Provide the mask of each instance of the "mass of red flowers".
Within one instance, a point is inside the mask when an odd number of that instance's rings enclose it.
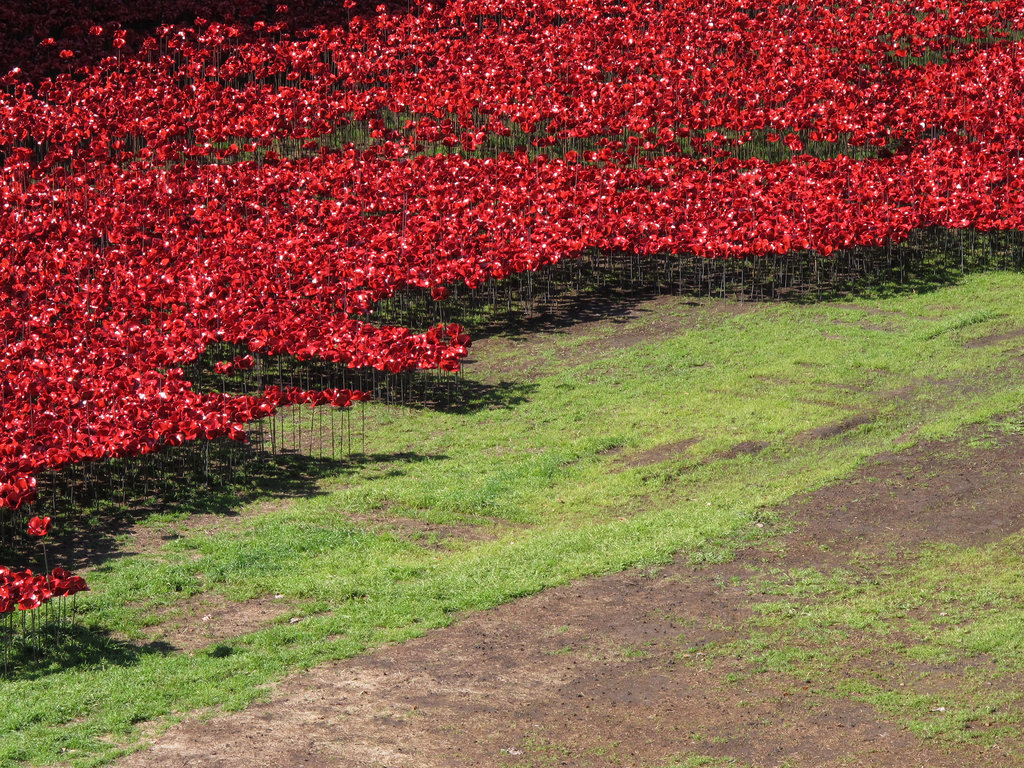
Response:
[[[15,571],[6,566],[0,566],[0,614],[16,610],[30,610],[35,609],[54,598],[69,597],[88,589],[85,581],[82,577],[72,574],[62,567],[55,567],[48,575],[34,574],[31,570]]]
[[[10,7],[0,29],[27,30],[12,49],[25,59],[0,78],[0,508],[18,508],[34,499],[38,472],[82,462],[152,453],[193,439],[245,438],[244,425],[294,403],[345,407],[367,396],[363,391],[272,386],[244,395],[199,389],[183,371],[207,360],[212,345],[233,344],[242,354],[209,362],[210,372],[226,375],[264,366],[277,356],[394,373],[420,369],[458,370],[470,339],[456,323],[417,331],[371,323],[378,302],[411,290],[444,302],[455,285],[475,286],[599,251],[733,258],[798,252],[830,255],[854,247],[900,242],[921,228],[1024,229],[1024,41],[1024,1],[756,2],[749,0],[455,0],[446,3],[410,2],[375,9],[346,1],[318,20],[305,6],[185,3],[147,34],[139,19],[159,17],[161,5],[108,3],[102,15],[52,33],[50,20]]]
[[[89,590],[85,580],[61,567],[56,567],[48,574],[35,574],[29,569],[16,571],[6,566],[0,565],[0,614],[9,613],[16,609],[26,611],[35,609],[54,599],[70,597],[80,592]],[[28,525],[28,535],[41,538],[49,533],[51,517],[32,517]]]

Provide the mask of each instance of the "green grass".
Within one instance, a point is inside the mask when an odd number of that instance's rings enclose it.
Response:
[[[584,576],[668,562],[678,551],[695,560],[722,560],[737,544],[769,535],[777,527],[773,508],[792,496],[841,479],[870,456],[945,435],[1024,406],[1020,355],[1010,355],[1014,340],[967,348],[965,342],[1024,325],[1023,278],[1008,274],[984,274],[933,292],[828,304],[747,306],[742,310],[677,305],[682,331],[619,349],[601,342],[629,325],[601,325],[586,344],[558,330],[530,337],[533,378],[505,374],[509,386],[483,386],[490,360],[515,359],[517,340],[492,337],[473,351],[481,367],[465,374],[473,396],[459,411],[367,407],[367,447],[379,459],[319,476],[314,493],[259,504],[260,514],[225,517],[209,531],[189,530],[172,511],[149,522],[183,533],[156,552],[107,560],[86,573],[93,591],[80,600],[82,626],[71,648],[29,663],[0,684],[0,765],[101,765],[183,715],[244,707],[287,673],[418,635],[472,612]],[[237,599],[280,594],[290,611],[257,632],[185,654],[145,641],[159,613],[205,592]],[[481,534],[458,545],[427,547],[383,521],[479,527]],[[935,647],[999,648],[1019,620],[1003,610],[1004,628],[993,633],[950,626]],[[843,585],[808,574],[795,598],[833,593]],[[686,439],[694,442],[654,463],[632,462],[630,457]],[[747,440],[768,444],[761,454],[723,458],[722,453]],[[838,435],[818,436],[812,432],[857,417],[862,421]],[[867,621],[876,599],[868,595],[858,615]],[[878,701],[884,708],[916,706]]]
[[[821,694],[864,700],[924,738],[936,738],[952,744],[971,741],[994,744],[1018,732],[1024,715],[1024,696],[1017,683],[1024,672],[1024,582],[1020,574],[1024,534],[1018,534],[984,547],[930,546],[902,565],[888,564],[865,577],[840,569],[826,575],[813,569],[768,572],[751,593],[755,615],[742,630],[740,639],[711,649],[714,656],[745,659],[756,674],[779,673],[812,683]]]

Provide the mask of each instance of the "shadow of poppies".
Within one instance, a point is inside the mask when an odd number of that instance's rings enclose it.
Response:
[[[411,452],[357,454],[337,459],[306,455],[292,449],[274,455],[258,450],[246,451],[246,445],[214,441],[178,447],[162,454],[131,459],[114,459],[40,478],[40,499],[31,514],[49,514],[56,520],[46,542],[48,563],[76,570],[135,553],[139,545],[126,544],[125,536],[144,537],[151,548],[177,537],[176,533],[160,533],[161,528],[139,527],[140,521],[185,521],[200,516],[235,517],[251,502],[315,497],[324,494],[319,482],[328,477],[339,479],[358,473],[367,465],[388,461],[400,474],[402,466],[445,457]],[[44,565],[40,540],[27,536],[23,521],[11,522],[5,548],[0,549],[0,562],[41,570]]]
[[[169,654],[176,650],[170,644],[160,641],[138,644],[114,638],[109,632],[87,628],[77,623],[69,622],[59,627],[48,623],[13,639],[6,637],[7,628],[0,628],[0,642],[10,644],[5,666],[0,666],[0,677],[16,678],[20,682],[37,680],[72,669],[85,669],[101,667],[130,667],[148,656]]]
[[[782,256],[712,259],[686,255],[656,254],[644,257],[623,253],[590,253],[578,259],[568,259],[534,273],[489,281],[474,290],[460,284],[452,285],[449,297],[435,303],[427,291],[407,291],[396,299],[379,302],[374,309],[375,322],[414,328],[453,322],[464,326],[474,340],[498,336],[518,340],[534,333],[559,333],[589,322],[626,323],[654,310],[644,304],[662,295],[678,296],[694,305],[717,299],[764,303],[792,303],[811,304],[860,296],[887,297],[932,292],[958,283],[969,273],[990,270],[1024,270],[1024,241],[1012,233],[963,233],[959,231],[931,228],[913,231],[907,242],[885,246],[859,247],[827,257],[812,253],[792,253]]]
[[[532,393],[537,389],[537,385],[532,383],[503,381],[494,384],[463,378],[448,378],[426,385],[417,398],[408,402],[405,406],[412,409],[424,409],[453,414],[466,415],[486,410],[509,410],[528,401]]]
[[[609,322],[613,324],[625,324],[643,316],[651,314],[654,310],[644,305],[659,296],[665,295],[665,291],[652,287],[635,288],[598,285],[575,293],[569,291],[552,293],[550,299],[536,304],[533,312],[504,313],[490,321],[473,329],[473,339],[481,339],[497,336],[519,340],[536,333],[563,333],[578,325],[594,322]]]
[[[416,3],[408,0],[357,0],[353,9],[338,0],[171,0],[29,0],[25,2],[0,4],[0,75],[18,66],[31,81],[69,72],[69,61],[60,57],[63,50],[73,51],[74,57],[70,60],[76,67],[93,65],[103,58],[118,53],[111,45],[113,31],[125,31],[125,46],[119,50],[121,56],[133,56],[147,37],[157,37],[159,27],[167,24],[193,25],[198,17],[213,23],[231,24],[238,28],[241,41],[257,37],[252,25],[257,21],[284,22],[287,33],[297,37],[316,28],[347,25],[354,14],[375,14],[381,5],[392,15],[416,12]],[[100,26],[104,31],[98,35],[89,31]],[[435,7],[445,4],[435,0]]]

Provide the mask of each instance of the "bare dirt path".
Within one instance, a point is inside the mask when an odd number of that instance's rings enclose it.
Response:
[[[150,747],[119,762],[120,767],[341,766],[408,768],[443,766],[666,766],[727,765],[808,768],[826,766],[1021,766],[1021,741],[958,743],[924,740],[867,704],[836,692],[843,668],[824,681],[754,670],[749,659],[701,652],[743,637],[750,612],[752,584],[776,569],[873,569],[901,561],[932,541],[974,545],[1000,540],[1024,527],[1024,436],[1006,435],[995,445],[964,452],[954,444],[930,444],[878,460],[850,480],[793,502],[779,518],[792,521],[792,531],[741,552],[733,562],[697,567],[680,562],[655,572],[628,572],[576,583],[482,613],[403,644],[292,676],[277,686],[270,700],[241,712],[174,726]]]

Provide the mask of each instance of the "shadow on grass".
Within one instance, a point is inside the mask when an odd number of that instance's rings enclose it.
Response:
[[[493,384],[462,378],[446,378],[427,381],[418,386],[412,393],[414,397],[401,405],[412,410],[427,410],[462,415],[468,415],[487,410],[510,410],[528,401],[538,385],[532,383],[511,381],[503,381]]]
[[[106,632],[86,628],[75,622],[59,627],[46,624],[22,637],[19,618],[14,623],[19,636],[12,641],[7,635],[12,631],[7,626],[0,627],[0,643],[9,644],[9,651],[0,670],[0,677],[15,678],[21,682],[37,680],[72,669],[85,669],[103,667],[128,667],[136,664],[145,657],[155,655],[166,655],[175,651],[172,645],[160,641],[138,644],[116,639]]]
[[[379,302],[373,318],[378,322],[416,328],[438,323],[455,322],[465,326],[473,340],[499,336],[518,341],[534,333],[567,333],[575,326],[592,322],[626,323],[654,310],[645,304],[660,296],[672,295],[695,305],[722,299],[744,302],[810,304],[861,297],[886,298],[931,292],[960,283],[967,274],[996,269],[1020,271],[1024,266],[1024,240],[1011,233],[971,233],[935,228],[913,231],[907,242],[875,247],[857,247],[826,257],[808,251],[779,256],[714,259],[686,255],[656,254],[641,257],[634,254],[593,252],[549,266],[534,274],[519,274],[469,290],[463,285],[452,285],[450,298],[435,303],[426,291],[407,291],[398,299]]]
[[[602,284],[599,274],[597,284],[574,291],[555,292],[548,300],[536,304],[532,312],[515,311],[498,313],[490,320],[472,328],[472,337],[478,339],[499,336],[517,341],[538,333],[565,333],[578,325],[595,322],[606,322],[614,324],[625,324],[652,313],[652,309],[644,305],[654,299],[667,295],[665,291],[652,286],[636,287]],[[692,296],[688,304],[698,306],[701,302]]]
[[[403,474],[402,466],[445,457],[411,452],[356,454],[341,460],[285,452],[272,455],[226,441],[182,446],[162,454],[131,459],[116,459],[41,479],[41,508],[34,513],[54,515],[54,526],[47,540],[49,564],[75,569],[92,566],[133,553],[122,540],[125,535],[139,532],[139,523],[186,520],[197,515],[235,517],[251,502],[313,497],[325,494],[318,485],[323,478],[343,478],[360,472],[367,465],[388,462],[396,474]],[[27,536],[21,526],[5,551],[0,552],[0,562],[11,562],[41,570],[44,564],[39,540]],[[147,535],[154,547],[175,536],[154,532]]]

